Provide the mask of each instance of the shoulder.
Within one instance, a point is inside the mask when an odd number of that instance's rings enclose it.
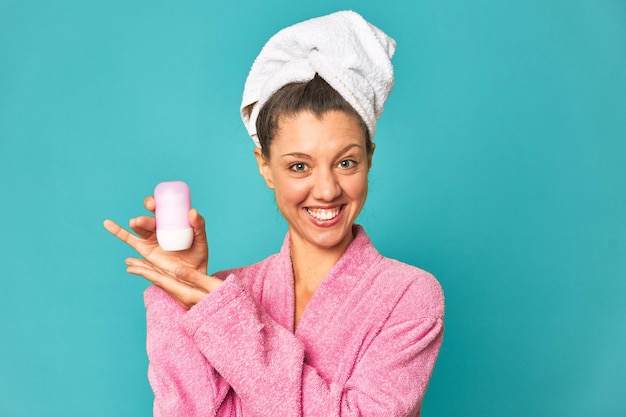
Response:
[[[421,317],[442,318],[444,313],[444,297],[442,287],[438,281],[431,273],[412,265],[381,255],[374,246],[362,227],[357,225],[355,229],[355,239],[352,245],[348,248],[346,265],[353,271],[353,279],[369,287],[368,293],[378,299],[382,305],[401,307],[406,307],[415,318]]]
[[[406,304],[414,311],[418,311],[421,316],[428,317],[443,318],[444,314],[444,305],[445,303],[443,290],[441,285],[434,275],[424,270],[412,265],[407,264],[397,260],[381,256],[378,265],[377,280],[387,285],[402,289],[403,294],[399,302]]]

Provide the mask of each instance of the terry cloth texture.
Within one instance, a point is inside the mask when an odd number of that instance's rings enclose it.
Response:
[[[281,30],[267,42],[253,64],[245,84],[240,110],[243,122],[257,147],[260,147],[256,129],[256,121],[261,108],[274,93],[287,84],[295,82],[307,82],[314,78],[316,73],[332,87],[356,110],[368,127],[370,138],[374,137],[377,121],[382,113],[384,104],[394,84],[393,68],[390,60],[395,51],[396,44],[394,40],[353,11],[342,11],[302,22]]]
[[[419,416],[422,401],[443,337],[444,298],[440,285],[432,275],[415,267],[380,256],[360,226],[355,226],[355,239],[312,297],[296,329],[294,329],[294,284],[288,234],[280,252],[256,264],[215,274],[225,282],[187,312],[159,287],[151,286],[146,290],[145,301],[147,312],[147,348],[149,359],[149,379],[154,392],[154,413],[155,417],[234,416],[326,416],[379,416],[392,417]]]

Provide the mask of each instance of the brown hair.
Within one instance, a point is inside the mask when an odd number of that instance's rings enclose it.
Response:
[[[348,102],[322,78],[316,74],[313,79],[307,82],[291,83],[287,84],[277,91],[263,106],[256,121],[257,136],[261,147],[262,154],[266,158],[270,157],[269,147],[277,131],[280,116],[293,116],[302,111],[310,111],[319,117],[330,111],[342,111],[356,118],[364,133],[366,141],[366,149],[368,156],[372,150],[372,144],[368,129],[362,118]]]

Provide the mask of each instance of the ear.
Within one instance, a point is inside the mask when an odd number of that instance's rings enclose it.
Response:
[[[265,157],[262,153],[261,148],[255,148],[254,153],[258,166],[259,172],[264,179],[268,188],[274,189],[274,186],[271,174],[271,170],[269,165],[269,161],[267,161]]]
[[[368,170],[371,169],[372,165],[372,161],[376,145],[377,144],[373,143],[371,145],[371,150],[368,156]]]

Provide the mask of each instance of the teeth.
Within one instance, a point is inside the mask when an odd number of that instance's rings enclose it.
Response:
[[[334,218],[338,215],[340,211],[339,207],[331,209],[307,209],[308,213],[316,219],[318,220],[325,221],[330,220]]]

